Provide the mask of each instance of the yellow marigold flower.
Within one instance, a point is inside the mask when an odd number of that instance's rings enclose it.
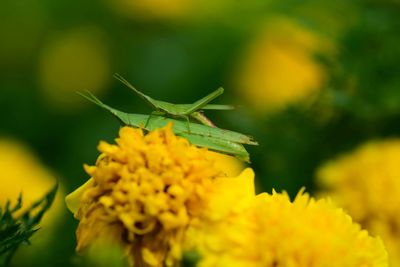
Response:
[[[218,166],[219,169],[227,176],[231,177],[239,175],[243,170],[245,167],[245,163],[236,158],[232,156],[211,151],[207,151],[207,157],[212,160],[215,161]]]
[[[81,250],[101,239],[110,240],[122,245],[132,265],[139,266],[171,266],[181,259],[181,244],[186,229],[191,221],[201,217],[205,210],[208,210],[208,201],[218,177],[225,176],[214,160],[210,158],[206,149],[190,145],[186,139],[175,136],[170,126],[154,131],[144,135],[141,129],[126,127],[121,129],[115,145],[100,141],[98,148],[101,154],[95,166],[85,166],[86,171],[92,178],[76,191],[67,197],[67,203],[69,207],[80,221],[77,231],[77,251]]]
[[[380,239],[371,237],[357,224],[353,223],[351,218],[340,209],[334,207],[330,201],[323,199],[317,201],[300,192],[292,203],[286,193],[279,194],[275,192],[271,195],[264,193],[243,201],[237,200],[227,205],[232,208],[218,222],[214,220],[209,223],[204,223],[191,226],[187,232],[185,248],[198,250],[201,257],[198,267],[257,267],[261,266],[322,267],[339,266],[343,267],[378,266],[387,266],[387,255],[384,247]]]
[[[318,181],[324,189],[324,194],[328,194],[340,205],[346,209],[353,218],[372,233],[381,236],[388,250],[390,262],[392,266],[400,266],[400,180],[400,139],[390,139],[383,141],[372,141],[358,148],[354,151],[344,155],[335,160],[330,161],[325,164],[318,170],[317,175]]]
[[[238,88],[241,94],[252,106],[256,110],[260,112],[267,112],[279,110],[290,104],[309,99],[320,90],[325,80],[325,72],[320,64],[313,58],[314,54],[323,50],[325,51],[329,45],[322,37],[311,31],[304,28],[290,20],[279,18],[281,19],[270,20],[253,43],[251,43],[239,64],[237,78]]]

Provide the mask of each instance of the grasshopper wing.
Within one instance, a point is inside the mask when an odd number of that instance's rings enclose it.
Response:
[[[241,160],[249,163],[250,161],[249,154],[246,150],[242,144],[240,144],[221,139],[191,134],[183,133],[177,134],[177,135],[185,138],[192,144],[197,146],[204,147],[208,148],[210,150],[234,156]]]

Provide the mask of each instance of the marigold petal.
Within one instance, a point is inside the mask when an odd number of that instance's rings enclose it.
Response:
[[[65,201],[68,209],[69,209],[75,216],[81,204],[81,198],[84,192],[89,188],[93,186],[94,182],[95,181],[91,178],[87,181],[81,186],[74,191],[69,194],[65,197]]]

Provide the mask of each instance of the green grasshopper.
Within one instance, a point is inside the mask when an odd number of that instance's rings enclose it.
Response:
[[[146,95],[138,90],[119,74],[114,74],[114,77],[120,81],[125,85],[136,93],[143,99],[157,110],[151,114],[154,115],[168,115],[179,118],[182,118],[186,120],[190,131],[189,124],[189,116],[205,125],[215,127],[215,125],[203,114],[202,110],[208,109],[209,110],[230,110],[235,108],[230,105],[215,105],[207,104],[222,94],[225,90],[221,87],[213,92],[191,104],[175,104],[167,102],[154,99]]]
[[[195,123],[190,123],[190,131],[184,121],[157,115],[150,115],[127,113],[117,110],[107,105],[102,102],[88,91],[85,93],[77,92],[86,99],[107,110],[125,125],[143,128],[148,131],[163,127],[171,121],[173,124],[172,129],[176,135],[186,138],[192,144],[202,147],[206,147],[211,150],[234,156],[244,161],[249,162],[249,154],[243,146],[243,144],[254,145],[258,145],[258,143],[248,136],[243,134],[232,131]]]

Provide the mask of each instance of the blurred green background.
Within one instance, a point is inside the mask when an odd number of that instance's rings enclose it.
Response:
[[[374,138],[400,136],[400,0],[335,1],[299,0],[200,1],[190,0],[139,0],[65,1],[4,0],[0,4],[0,139],[0,167],[0,195],[6,196],[23,188],[26,195],[32,191],[44,193],[53,181],[48,177],[56,177],[62,186],[59,203],[64,195],[79,186],[88,178],[82,167],[83,163],[93,164],[98,154],[96,147],[99,140],[114,140],[120,124],[108,114],[77,95],[76,91],[88,89],[106,103],[121,110],[138,113],[150,113],[150,107],[111,76],[118,72],[138,88],[156,98],[176,103],[190,103],[223,85],[226,93],[215,102],[240,105],[236,111],[219,111],[206,113],[221,127],[251,134],[259,141],[260,147],[248,147],[256,174],[258,191],[287,190],[292,196],[304,185],[309,192],[315,192],[315,171],[323,162]],[[28,250],[19,252],[13,266],[84,266],[85,262],[74,253],[76,222],[62,204],[56,203],[49,227],[41,230],[46,238]],[[18,178],[10,178],[14,169],[22,170]],[[16,156],[13,162],[7,162],[13,152]],[[36,166],[27,167],[26,160]]]

